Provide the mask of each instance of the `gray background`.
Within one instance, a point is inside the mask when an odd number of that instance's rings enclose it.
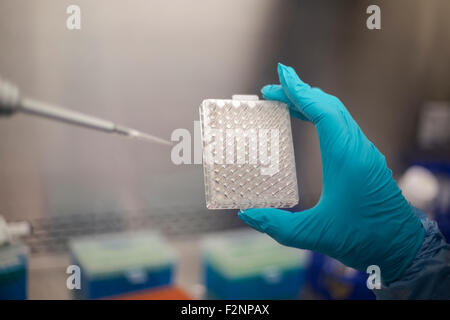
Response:
[[[277,82],[276,62],[293,65],[304,80],[338,96],[346,105],[365,133],[386,156],[389,164],[397,175],[404,169],[403,155],[413,146],[419,108],[423,101],[450,99],[450,25],[448,0],[348,1],[278,1],[274,0],[214,1],[79,0],[75,1],[49,0],[0,0],[0,74],[16,83],[26,95],[118,122],[168,138],[175,128],[186,128],[193,132],[193,121],[198,119],[198,106],[204,98],[228,98],[234,93],[258,93],[263,84]],[[0,214],[12,220],[80,213],[129,212],[187,207],[204,211],[204,189],[201,165],[174,166],[170,160],[170,148],[121,138],[22,115],[0,120]],[[321,168],[318,141],[313,126],[295,119],[293,123],[301,202],[304,207],[312,206],[319,197],[321,188]],[[382,11],[382,31],[370,31],[365,28],[366,9],[369,4],[379,4]],[[79,4],[82,11],[82,30],[68,31],[65,25],[68,4]]]

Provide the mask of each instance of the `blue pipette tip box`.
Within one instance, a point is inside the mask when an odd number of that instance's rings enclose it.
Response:
[[[19,243],[14,243],[3,246],[0,246],[0,300],[23,300],[27,299],[27,278],[28,260],[28,247]]]
[[[286,247],[280,245],[266,235],[251,230],[239,231],[226,232],[206,237],[203,242],[203,274],[208,297],[218,299],[234,300],[249,299],[294,299],[298,297],[305,282],[307,266],[309,262],[310,252]]]
[[[75,239],[70,242],[70,249],[73,264],[80,266],[81,276],[81,288],[73,291],[75,299],[97,299],[150,288],[165,286],[171,284],[175,267],[175,256],[174,252],[167,242],[157,233],[145,231],[132,232],[99,235]]]

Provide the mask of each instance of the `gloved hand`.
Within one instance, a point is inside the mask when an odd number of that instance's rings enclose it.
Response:
[[[323,190],[319,202],[311,209],[295,213],[271,208],[257,209],[249,209],[239,213],[239,217],[253,228],[266,233],[282,244],[289,246],[316,251],[332,257],[351,267],[365,272],[368,265],[379,265],[383,282],[388,283],[396,279],[413,259],[423,241],[425,232],[420,222],[398,187],[386,163],[385,158],[367,138],[339,99],[301,81],[293,69],[279,64],[278,72],[281,85],[268,85],[261,90],[265,99],[282,101],[288,105],[293,116],[313,123],[317,129],[321,151],[323,179]]]

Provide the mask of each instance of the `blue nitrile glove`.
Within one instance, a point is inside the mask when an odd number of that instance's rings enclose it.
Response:
[[[319,202],[311,209],[295,213],[272,208],[258,209],[249,209],[239,213],[240,218],[254,228],[269,235],[282,244],[289,246],[316,251],[330,256],[353,268],[365,271],[369,265],[379,265],[382,279],[386,283],[395,280],[411,262],[423,241],[425,232],[420,222],[398,187],[386,163],[385,158],[367,138],[339,99],[301,81],[293,69],[279,63],[278,72],[281,85],[268,85],[261,90],[265,99],[282,101],[288,104],[291,111],[291,115],[313,123],[317,130],[320,143],[323,171],[323,190]]]

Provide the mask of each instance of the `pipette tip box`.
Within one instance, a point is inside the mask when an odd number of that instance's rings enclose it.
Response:
[[[99,235],[75,239],[70,242],[70,249],[73,264],[80,267],[81,277],[81,289],[73,290],[75,299],[97,299],[145,289],[166,286],[171,284],[175,267],[175,255],[173,250],[169,245],[158,233],[144,231],[130,233],[126,232],[120,233]]]
[[[0,300],[23,300],[27,299],[27,281],[28,257],[29,249],[24,245],[19,243],[7,244],[9,245],[0,246]]]
[[[298,297],[305,282],[310,253],[306,251],[282,246],[268,236],[252,230],[241,231],[224,232],[204,238],[202,251],[203,267],[203,274],[208,298],[232,300],[251,299],[294,299]]]

